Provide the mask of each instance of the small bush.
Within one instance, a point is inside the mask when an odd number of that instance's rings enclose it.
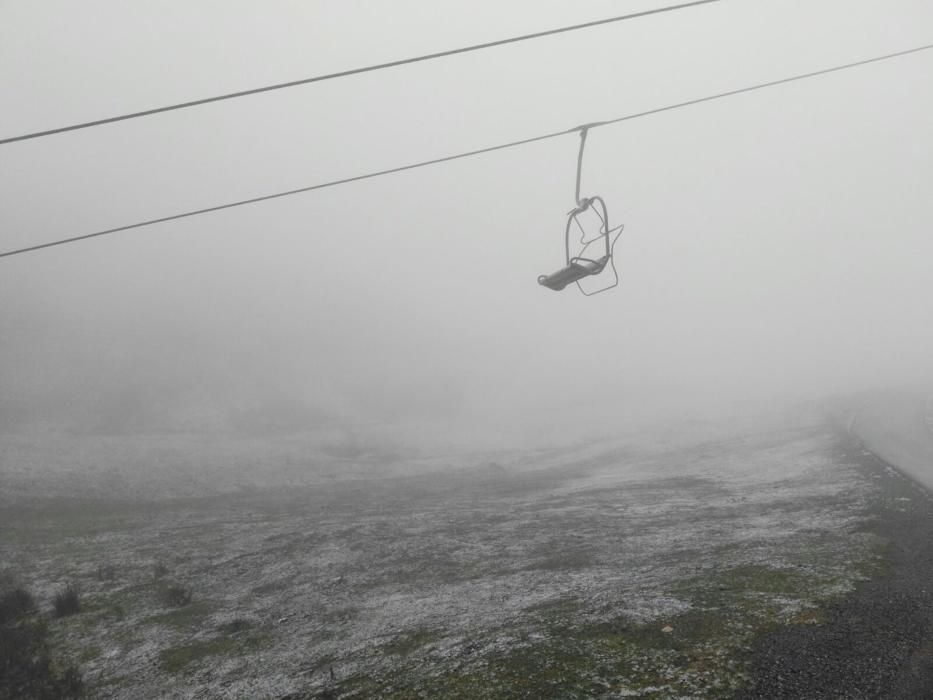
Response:
[[[22,588],[16,588],[0,595],[0,624],[16,619],[22,615],[35,609],[35,601],[33,597],[29,592]]]
[[[39,700],[73,700],[82,696],[84,684],[81,674],[77,667],[71,666],[59,672],[53,660],[52,650],[49,645],[47,624],[43,616],[30,614],[35,610],[35,600],[26,590],[17,588],[0,593],[0,680],[0,698],[17,698]]]
[[[252,627],[252,622],[245,618],[235,618],[232,620],[223,624],[219,628],[222,633],[230,635],[244,631]]]
[[[84,682],[83,677],[79,669],[75,666],[70,666],[63,672],[60,683],[60,689],[63,694],[62,698],[80,698],[84,689]]]
[[[97,578],[101,581],[112,581],[116,579],[116,568],[111,564],[107,564],[105,565],[98,565],[97,572]]]
[[[166,604],[173,607],[180,607],[188,605],[192,599],[192,593],[190,589],[180,584],[173,584],[164,589],[162,597]]]
[[[68,584],[66,587],[57,593],[54,598],[54,608],[56,617],[62,617],[80,612],[80,597],[78,587],[74,584]]]
[[[169,574],[169,569],[160,561],[156,561],[153,566],[153,577],[157,579],[165,576]]]

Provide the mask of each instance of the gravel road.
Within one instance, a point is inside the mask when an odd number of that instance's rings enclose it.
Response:
[[[862,585],[855,594],[826,608],[826,624],[818,626],[799,626],[787,628],[761,640],[755,649],[757,682],[752,689],[739,695],[739,699],[882,698],[891,700],[933,698],[933,497],[926,489],[867,450],[857,438],[850,437],[840,456],[857,462],[880,485],[882,494],[874,509],[871,530],[888,542],[889,569],[885,576]]]

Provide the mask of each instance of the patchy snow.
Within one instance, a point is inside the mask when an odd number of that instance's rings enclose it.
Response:
[[[768,599],[788,618],[808,607],[812,599],[850,589],[859,578],[855,564],[870,557],[873,543],[859,528],[873,484],[835,456],[833,435],[812,427],[732,433],[697,430],[692,436],[615,440],[550,451],[500,453],[494,466],[472,457],[461,469],[413,477],[345,480],[282,490],[160,502],[145,507],[37,520],[35,526],[5,536],[3,569],[46,599],[67,580],[78,580],[93,610],[53,624],[53,633],[74,659],[95,647],[100,653],[81,663],[100,698],[167,697],[274,697],[360,674],[389,673],[399,658],[415,659],[427,673],[547,638],[541,610],[566,604],[581,625],[623,615],[635,623],[662,622],[691,608],[682,586],[748,566],[802,572],[817,582],[813,589],[793,596],[778,590]],[[170,610],[158,598],[152,563],[163,562],[170,579],[191,587],[194,604]],[[165,670],[164,652],[181,648],[202,653],[179,671]],[[237,618],[248,621],[248,630],[228,638],[221,630]],[[114,564],[116,581],[99,581],[94,574],[100,564]]]

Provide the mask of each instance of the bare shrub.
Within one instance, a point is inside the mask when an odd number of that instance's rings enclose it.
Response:
[[[243,618],[235,618],[225,623],[220,628],[221,632],[229,635],[236,634],[251,628],[253,623],[249,619]]]
[[[80,595],[77,586],[70,582],[68,585],[57,593],[54,598],[54,608],[56,617],[62,617],[80,612]]]
[[[153,565],[153,577],[157,579],[168,575],[169,571],[167,567],[164,563],[160,561],[156,561]]]
[[[4,592],[0,597],[0,624],[16,619],[25,613],[35,610],[35,601],[33,597],[29,592],[22,588],[17,588]]]
[[[175,583],[168,586],[163,590],[162,597],[166,604],[173,607],[181,607],[189,604],[192,599],[192,593],[190,589],[180,584]]]
[[[46,700],[73,700],[82,696],[84,689],[83,679],[78,667],[70,666],[60,673],[57,669],[48,637],[48,627],[43,616],[33,614],[36,608],[33,596],[21,587],[0,593],[0,698]]]

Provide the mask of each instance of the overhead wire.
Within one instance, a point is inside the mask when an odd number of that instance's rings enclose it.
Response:
[[[570,134],[641,118],[790,83],[897,58],[933,49],[933,43],[913,48],[748,86],[605,120],[464,152],[303,187],[152,219],[131,224],[48,242],[0,253],[0,258],[12,256],[157,224],[293,195],[337,186],[461,159],[529,144]]]
[[[1,145],[109,124],[197,106],[341,78],[443,58],[556,35],[635,19],[715,3],[722,0],[696,0],[689,2],[591,21],[432,53],[346,70],[198,99],[90,121],[0,139]]]

